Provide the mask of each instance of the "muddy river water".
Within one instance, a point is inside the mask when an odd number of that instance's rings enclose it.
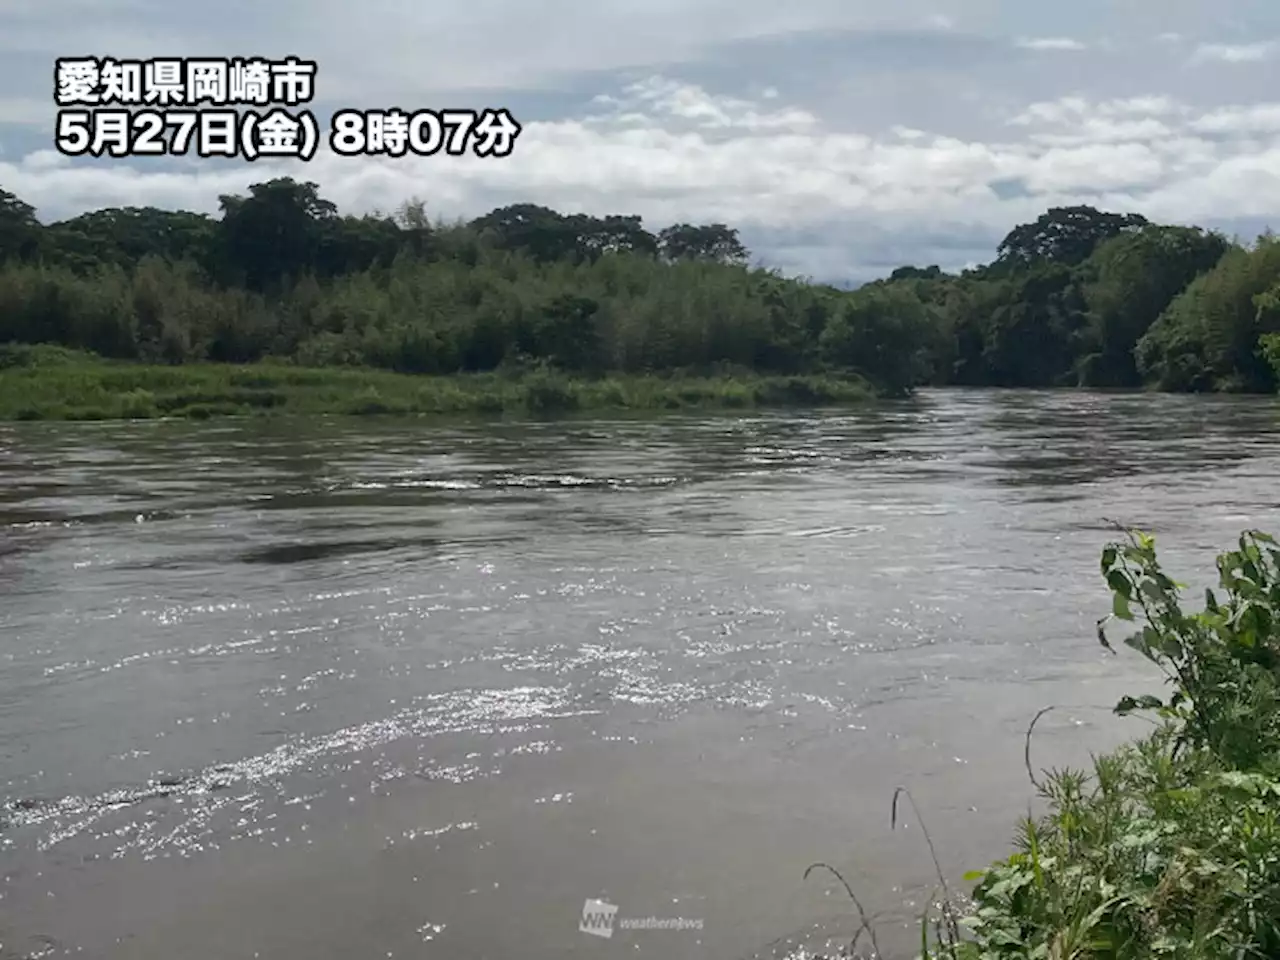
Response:
[[[1002,854],[1032,794],[1023,765],[1023,731],[1041,706],[1058,705],[1036,728],[1036,765],[1072,763],[1141,730],[1141,721],[1110,716],[1116,697],[1151,684],[1152,669],[1127,649],[1112,658],[1097,645],[1092,622],[1110,608],[1096,563],[1114,520],[1154,531],[1167,569],[1196,586],[1207,582],[1213,556],[1247,526],[1280,531],[1280,402],[1257,398],[1202,398],[1007,391],[935,391],[854,411],[448,423],[325,420],[0,425],[0,957],[219,959],[797,957],[857,928],[851,904],[830,875],[802,877],[814,860],[837,866],[876,917],[882,945],[908,950],[937,878],[915,814],[889,829],[894,787],[909,787],[951,879]],[[618,907],[611,937],[580,930],[586,899]]]

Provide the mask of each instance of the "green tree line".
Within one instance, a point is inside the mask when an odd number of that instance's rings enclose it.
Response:
[[[489,371],[533,362],[574,375],[746,369],[767,375],[851,373],[892,394],[925,384],[1129,387],[1184,391],[1272,392],[1280,379],[1280,242],[1267,234],[1248,246],[1203,229],[1155,224],[1136,214],[1107,213],[1087,206],[1056,208],[1008,233],[990,264],[956,274],[912,265],[852,292],[755,267],[736,230],[724,224],[679,223],[651,233],[636,215],[568,215],[534,204],[508,205],[468,222],[433,222],[417,200],[386,214],[343,216],[313,183],[283,178],[252,185],[247,195],[221,196],[218,217],[148,207],[103,209],[45,225],[22,199],[0,189],[0,342],[58,345],[151,363],[248,362],[269,358],[310,366],[360,366],[427,374]]]

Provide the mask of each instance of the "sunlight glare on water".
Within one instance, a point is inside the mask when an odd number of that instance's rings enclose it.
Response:
[[[243,957],[414,956],[557,958],[640,952],[669,957],[809,957],[853,936],[857,915],[834,877],[803,874],[818,859],[838,867],[878,917],[882,942],[909,955],[915,920],[937,882],[916,822],[889,829],[894,786],[910,787],[952,878],[1001,854],[1031,795],[1021,754],[1027,721],[1045,704],[1059,707],[1036,727],[1037,764],[1077,762],[1134,731],[1108,712],[1117,697],[1152,681],[1138,658],[1101,652],[1092,625],[1108,609],[1096,562],[1114,519],[1154,531],[1168,569],[1201,586],[1212,556],[1246,526],[1279,527],[1280,403],[1266,399],[932,390],[915,399],[852,411],[490,423],[325,419],[0,426],[0,798],[0,955]],[[608,941],[577,929],[584,899],[618,903],[621,916],[697,918],[700,930],[621,929]]]

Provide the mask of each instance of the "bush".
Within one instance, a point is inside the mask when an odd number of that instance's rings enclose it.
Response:
[[[1280,333],[1264,335],[1260,341],[1260,350],[1264,359],[1272,366],[1276,380],[1280,384]]]
[[[1172,688],[1168,697],[1123,698],[1116,713],[1150,713],[1159,725],[1153,735],[1095,760],[1092,772],[1056,771],[1037,784],[1049,814],[1021,823],[1016,854],[970,877],[978,881],[963,938],[939,923],[928,956],[953,960],[996,960],[1000,958],[1181,958],[1203,960],[1280,957],[1280,552],[1271,536],[1250,531],[1217,560],[1221,596],[1207,590],[1203,612],[1184,612],[1177,585],[1160,568],[1152,538],[1136,533],[1104,550],[1101,569],[1113,595],[1113,619],[1136,624],[1125,643],[1160,667]],[[1099,625],[1099,640],[1111,649],[1103,624]]]
[[[0,343],[0,370],[57,367],[65,367],[95,359],[91,354],[51,344]]]

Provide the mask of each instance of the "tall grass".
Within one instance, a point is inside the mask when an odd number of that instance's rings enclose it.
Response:
[[[814,376],[770,377],[741,372],[709,376],[613,375],[590,379],[573,377],[541,366],[484,373],[443,376],[420,376],[348,367],[309,368],[285,363],[160,365],[110,361],[57,346],[0,345],[0,420],[100,420],[286,413],[363,415],[388,414],[545,413],[579,410],[676,410],[686,408],[727,409],[793,405],[858,403],[874,397],[875,391],[861,379]]]

